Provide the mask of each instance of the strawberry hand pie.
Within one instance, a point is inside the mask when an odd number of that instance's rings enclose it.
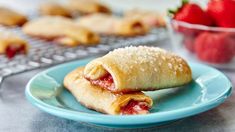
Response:
[[[84,16],[80,18],[77,20],[77,24],[99,34],[113,35],[122,36],[133,36],[146,34],[148,32],[148,28],[147,25],[146,25],[138,19],[136,19],[130,18],[132,19],[122,18],[116,17],[104,14],[92,14],[90,15]]]
[[[159,12],[150,11],[146,10],[136,9],[131,9],[133,10],[129,10],[124,13],[124,17],[129,18],[135,18],[139,19],[145,24],[151,27],[162,27],[166,26],[166,23],[164,19],[164,15]]]
[[[67,75],[64,80],[64,84],[65,88],[69,90],[80,103],[90,109],[92,109],[103,113],[115,115],[128,115],[143,114],[147,114],[152,106],[152,99],[141,92],[136,92],[125,94],[119,94],[113,93],[98,86],[93,85],[83,77],[83,73],[84,67],[80,67],[78,68]]]
[[[102,57],[93,60],[87,64],[84,70],[84,77],[93,84],[117,93],[121,92],[124,93],[136,91],[147,91],[180,86],[189,83],[192,79],[191,70],[188,64],[180,57],[172,53],[166,51],[162,49],[155,47],[140,46],[138,47],[129,47],[117,49],[113,51]]]
[[[82,15],[84,15],[96,13],[101,13],[110,14],[111,12],[111,10],[105,5],[96,0],[69,0],[68,5],[67,5],[69,9],[71,9],[73,12],[78,13]]]
[[[10,9],[4,7],[0,7],[0,24],[6,26],[22,26],[26,21],[27,23],[27,19],[26,16],[23,15]]]
[[[23,32],[28,35],[35,37],[41,38],[47,40],[56,42],[62,45],[69,46],[86,45],[98,44],[100,39],[98,35],[87,29],[79,26],[75,24],[72,20],[64,17],[56,16],[50,17],[52,16],[45,16],[31,21],[27,23],[23,26]]]
[[[55,3],[44,3],[46,4],[42,4],[39,9],[41,15],[50,16],[59,16],[68,17],[68,18],[72,17],[71,12],[68,10],[70,9],[68,9],[62,5]]]
[[[4,54],[9,58],[13,58],[15,55],[20,54],[27,54],[28,50],[28,46],[29,47],[26,41],[17,36],[13,34],[4,32],[5,33],[1,32],[0,33],[0,54]]]

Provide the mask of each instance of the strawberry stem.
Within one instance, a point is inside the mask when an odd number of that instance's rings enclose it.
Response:
[[[169,9],[168,12],[168,16],[173,17],[176,12],[177,12],[177,9]]]
[[[168,12],[168,16],[173,17],[184,5],[189,3],[189,0],[182,0],[181,6],[174,9],[169,9]]]
[[[181,7],[184,5],[189,3],[189,1],[187,0],[182,0],[182,6]]]
[[[170,14],[174,14],[178,11],[177,10],[169,9],[168,12]]]

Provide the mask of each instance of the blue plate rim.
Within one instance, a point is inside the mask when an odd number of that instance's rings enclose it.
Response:
[[[161,112],[160,114],[157,112],[144,115],[111,115],[101,114],[95,115],[97,114],[92,114],[76,111],[61,108],[49,105],[38,99],[31,94],[30,90],[30,86],[33,81],[39,76],[40,76],[53,70],[70,64],[86,62],[92,59],[93,58],[91,58],[87,59],[79,60],[55,66],[35,75],[34,77],[30,79],[30,80],[26,86],[25,94],[27,99],[34,105],[44,111],[57,116],[78,121],[94,123],[101,124],[111,124],[115,125],[126,124],[132,125],[141,124],[145,124],[163,122],[167,121],[174,120],[190,116],[206,111],[217,106],[223,102],[231,95],[233,87],[231,82],[223,73],[216,69],[206,65],[197,63],[189,62],[190,65],[195,65],[204,67],[215,70],[217,72],[218,72],[227,79],[228,85],[229,86],[226,91],[225,91],[217,98],[201,104],[169,111]],[[204,109],[201,109],[205,107],[206,106],[211,106]],[[132,121],[135,120],[135,122]],[[137,119],[142,119],[140,120]]]

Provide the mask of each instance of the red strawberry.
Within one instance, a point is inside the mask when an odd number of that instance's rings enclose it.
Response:
[[[195,39],[195,48],[197,55],[198,58],[202,60],[207,62],[218,63],[226,63],[231,61],[232,60],[235,49],[235,45],[234,40],[229,33],[215,33],[205,32],[201,34]]]
[[[183,40],[183,43],[185,47],[188,51],[193,52],[191,53],[195,52],[195,48],[194,43],[195,39],[193,38],[195,37],[185,36]]]
[[[182,21],[194,24],[198,24],[210,26],[213,25],[213,22],[209,15],[204,11],[203,11],[201,7],[196,4],[192,3],[184,2],[183,4],[174,15],[173,19],[180,21]]]
[[[235,27],[235,0],[210,0],[208,4],[208,6],[207,10],[208,14],[212,17],[217,25],[221,27]]]
[[[202,9],[201,7],[196,4],[192,3],[188,3],[188,1],[183,0],[183,4],[182,5],[175,13],[175,11],[171,11],[169,12],[174,14],[173,19],[180,21],[181,21],[193,24],[197,24],[209,26],[212,26],[214,22],[212,20],[208,14],[203,10]],[[197,29],[187,27],[183,26],[180,23],[178,26],[178,23],[173,23],[175,29],[179,32],[184,34],[185,35],[197,36],[201,31]]]

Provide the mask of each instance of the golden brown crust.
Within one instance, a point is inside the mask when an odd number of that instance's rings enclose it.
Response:
[[[11,45],[11,46],[18,47],[22,46],[23,44],[25,47],[26,53],[28,52],[29,46],[27,42],[23,39],[14,34],[7,32],[0,32],[0,54],[2,54],[6,53],[6,51],[7,47]]]
[[[113,51],[102,57],[95,59],[86,65],[84,72],[84,76],[90,80],[96,80],[103,77],[108,73],[112,76],[115,85],[115,89],[112,90],[112,92],[121,92],[138,91],[142,90],[145,91],[156,90],[160,89],[180,86],[190,82],[192,79],[192,75],[191,70],[187,62],[180,57],[172,53],[170,53],[162,49],[155,47],[138,46],[140,47],[129,47],[117,49]]]
[[[4,7],[0,7],[0,23],[1,25],[10,26],[20,26],[24,24],[26,21],[27,23],[27,19],[26,16],[23,15],[10,9]]]
[[[112,93],[109,91],[96,86],[91,85],[90,82],[83,78],[83,73],[84,67],[80,67],[78,68],[67,75],[66,76],[64,80],[64,84],[65,88],[69,90],[75,97],[80,103],[91,109],[93,109],[100,112],[110,114],[120,114],[120,108],[128,104],[129,101],[133,100],[146,102],[151,108],[152,104],[152,99],[141,92],[138,92],[126,94],[116,94]]]
[[[140,20],[147,25],[151,26],[152,27],[164,27],[166,26],[166,22],[164,18],[164,14],[160,13],[161,12],[152,11],[137,9],[131,9],[133,10],[129,10],[124,13],[124,17],[127,18],[135,18]]]
[[[44,3],[46,4],[42,4],[39,9],[41,15],[55,16],[59,16],[70,17],[68,18],[72,17],[71,12],[65,7],[57,3]]]
[[[104,14],[93,14],[86,16],[82,17],[77,20],[77,24],[81,26],[85,27],[97,33],[101,34],[116,35],[125,36],[129,36],[142,35],[147,33],[148,31],[148,27],[139,20],[137,19],[125,19],[117,17]]]
[[[71,20],[67,18],[56,16],[52,17],[46,16],[31,21],[27,23],[23,26],[23,32],[28,35],[36,37],[43,38],[47,40],[54,40],[59,43],[68,46],[76,46],[82,44],[86,45],[95,44],[99,43],[99,36],[87,29],[79,26],[77,25]]]
[[[81,14],[86,14],[99,13],[103,13],[110,14],[111,12],[111,11],[106,5],[102,4],[97,1],[93,0],[70,0],[68,4],[68,9],[69,7],[72,11],[77,12]]]

